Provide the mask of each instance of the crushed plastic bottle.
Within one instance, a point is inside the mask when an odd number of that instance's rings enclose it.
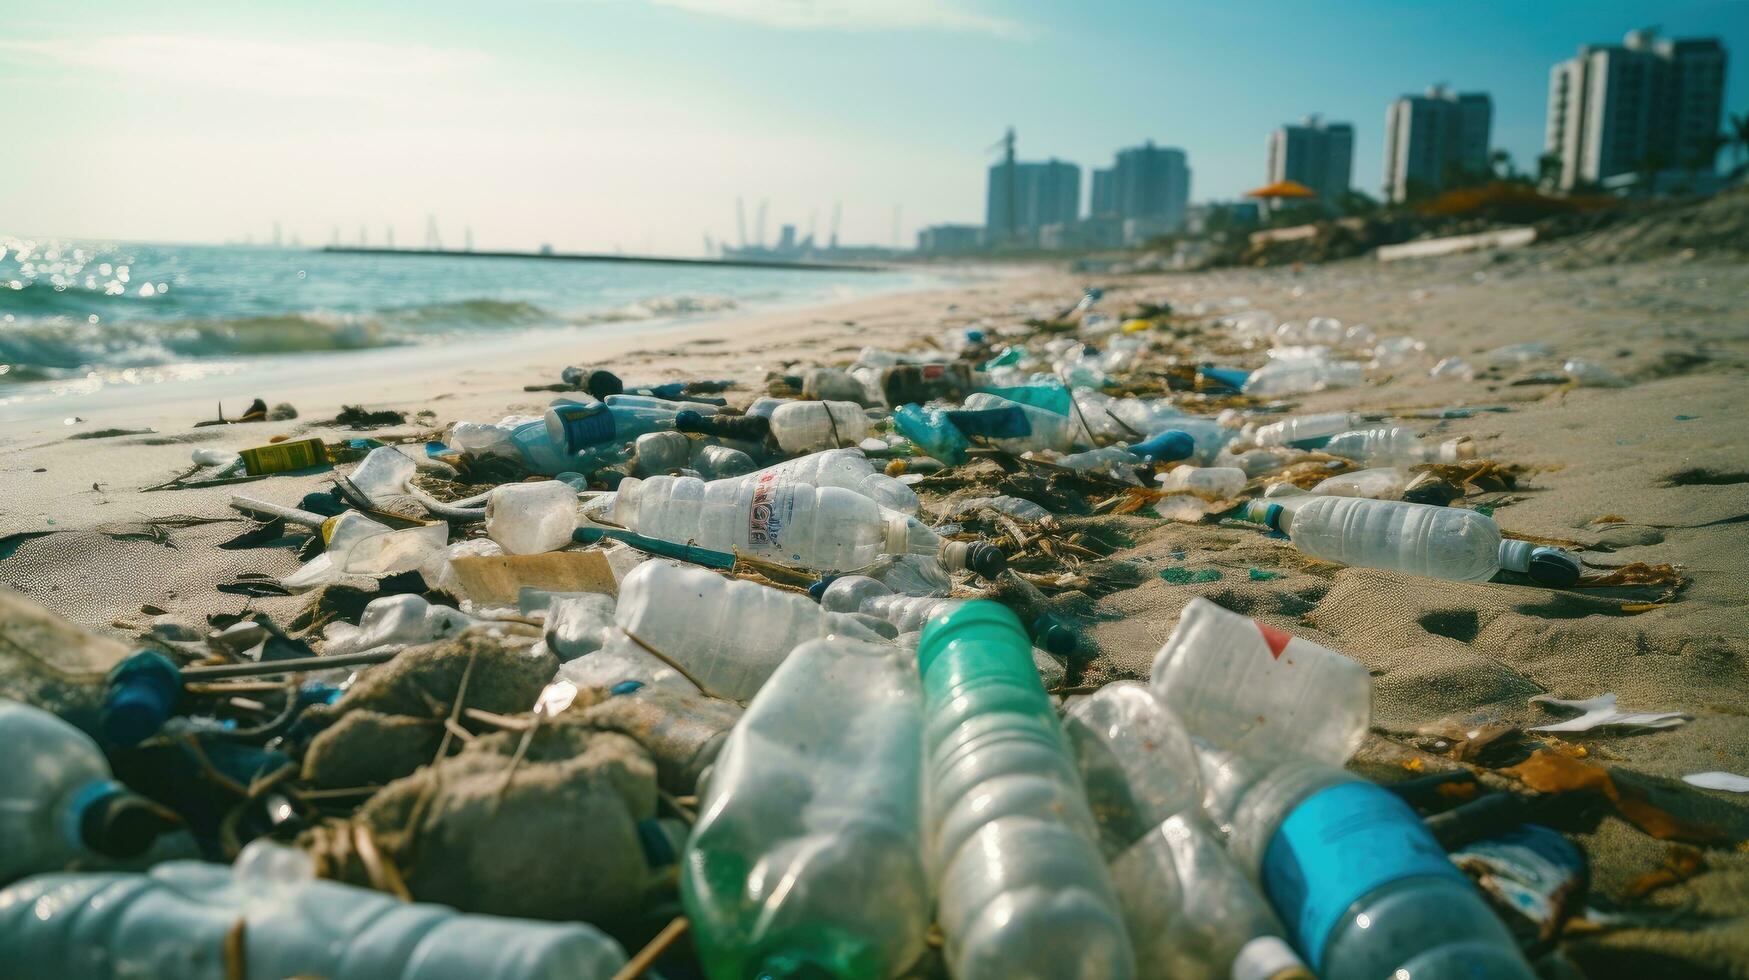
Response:
[[[1228,830],[1229,850],[1242,868],[1259,880],[1297,948],[1318,975],[1333,977],[1480,977],[1530,980],[1533,976],[1510,933],[1463,873],[1450,861],[1417,814],[1399,796],[1330,764],[1287,755],[1257,756],[1207,748],[1201,758],[1210,812]]]
[[[1404,492],[1414,475],[1407,470],[1396,467],[1380,467],[1354,471],[1327,478],[1314,486],[1310,492],[1320,495],[1362,497],[1385,500],[1397,500],[1402,498]]]
[[[1239,468],[1223,467],[1201,467],[1182,465],[1155,477],[1165,493],[1187,493],[1213,500],[1226,500],[1235,497],[1242,492],[1248,481],[1245,471]]]
[[[1066,453],[1084,440],[1083,429],[1073,417],[1011,400],[986,392],[976,392],[966,398],[963,404],[968,413],[978,413],[985,418],[996,418],[995,410],[1007,410],[1009,418],[1017,418],[1017,423],[979,428],[974,434],[982,436],[992,445],[1017,454],[1036,449],[1047,449]],[[965,416],[955,420],[965,429]]]
[[[807,453],[827,449],[857,445],[868,434],[868,420],[860,404],[850,401],[797,401],[779,405],[770,413],[770,432],[777,445],[787,454]]]
[[[179,826],[173,814],[133,793],[113,779],[109,764],[95,740],[47,711],[0,697],[0,744],[7,746],[9,775],[0,788],[0,874],[0,885],[27,875],[101,864],[107,859],[132,857],[144,853],[158,836]],[[19,959],[0,955],[0,964],[22,967]],[[6,904],[0,900],[0,916]]]
[[[1380,466],[1430,462],[1450,463],[1475,458],[1475,444],[1465,436],[1438,443],[1424,441],[1414,429],[1401,426],[1384,426],[1340,433],[1331,437],[1322,447],[1322,451],[1331,455]]]
[[[654,559],[639,566],[622,581],[614,616],[615,625],[640,648],[653,651],[710,695],[735,700],[751,699],[789,654],[802,642],[835,633],[871,640],[882,639],[854,617],[828,612],[804,596],[720,575],[704,569]]]
[[[798,647],[752,702],[719,753],[702,800],[701,817],[687,846],[682,892],[707,976],[724,980],[752,977],[880,978],[897,976],[922,955],[931,907],[921,845],[920,698],[915,670],[905,653],[893,645],[834,638],[810,641]]]
[[[1123,852],[1166,819],[1184,812],[1197,813],[1200,808],[1200,789],[1195,750],[1182,724],[1141,682],[1121,681],[1108,684],[1094,693],[1070,699],[1063,716],[1064,729],[1075,752],[1082,782],[1093,814],[1100,827],[1102,845],[1109,859]]]
[[[839,487],[811,487],[768,472],[753,479],[708,483],[692,478],[661,476],[646,480],[626,479],[618,488],[613,512],[615,521],[639,533],[668,541],[689,542],[722,552],[741,551],[782,563],[822,570],[849,570],[866,566],[883,554],[917,554],[938,556],[949,569],[970,569],[989,578],[1006,566],[1002,553],[988,545],[946,541],[913,517],[883,509],[873,499]]]
[[[1458,380],[1467,381],[1474,380],[1476,373],[1473,367],[1463,358],[1456,356],[1440,359],[1429,371],[1429,376],[1434,379],[1443,380]]]
[[[617,632],[614,620],[616,598],[607,595],[585,593],[573,595],[555,596],[547,605],[545,613],[545,641],[549,649],[562,661],[569,661],[595,652],[605,646]]]
[[[1473,510],[1355,497],[1317,496],[1309,494],[1252,501],[1242,513],[1248,519],[1286,534],[1297,550],[1313,558],[1354,566],[1377,568],[1456,581],[1486,581],[1499,571],[1500,530],[1491,518]]]
[[[556,440],[550,435],[547,421],[541,417],[512,415],[495,424],[467,422],[457,423],[450,432],[449,441],[456,448],[471,455],[500,457],[516,461],[531,472],[551,476],[579,468],[578,458],[566,449],[562,440]]]
[[[462,914],[441,905],[405,902],[381,892],[315,879],[311,859],[301,852],[262,840],[248,845],[232,867],[195,861],[168,862],[146,873],[47,874],[25,880],[0,893],[0,958],[11,980],[114,980],[121,977],[199,978],[320,976],[334,980],[608,980],[626,959],[615,941],[585,923],[545,922]]]
[[[701,441],[696,444],[691,463],[692,468],[699,472],[702,478],[708,480],[728,479],[746,475],[755,471],[759,466],[747,452],[728,446]]]
[[[1200,596],[1187,604],[1172,635],[1154,658],[1149,687],[1162,703],[1171,708],[1193,734],[1211,743],[1264,758],[1283,752],[1340,765],[1346,761],[1365,738],[1370,719],[1371,680],[1364,666],[1325,647],[1226,610]]]
[[[1122,980],[1134,975],[1133,954],[1097,843],[1098,835],[1061,728],[1031,661],[1029,640],[1013,613],[989,601],[973,601],[929,622],[918,646],[918,665],[924,687],[924,740],[929,866],[939,885],[938,919],[945,937],[948,970],[960,980],[1032,978]]]
[[[487,500],[485,523],[488,536],[512,555],[540,554],[569,546],[579,521],[577,491],[565,482],[555,481],[504,484],[492,490]]]
[[[689,466],[693,456],[693,441],[684,433],[677,431],[665,431],[639,435],[634,443],[634,476],[648,476],[662,474]]]
[[[1331,360],[1322,354],[1310,354],[1277,348],[1269,362],[1250,374],[1243,389],[1246,394],[1262,398],[1280,397],[1358,385],[1364,380],[1364,370],[1359,363]]]
[[[356,626],[343,622],[333,622],[325,629],[324,655],[338,655],[392,647],[402,647],[431,642],[454,635],[484,622],[448,606],[432,604],[418,594],[398,594],[374,598],[366,606]]]

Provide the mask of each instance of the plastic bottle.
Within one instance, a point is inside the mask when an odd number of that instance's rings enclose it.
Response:
[[[1035,449],[1048,449],[1068,453],[1082,438],[1080,425],[1074,418],[1029,405],[1012,401],[986,392],[977,392],[967,397],[964,403],[966,410],[977,412],[999,409],[1017,410],[1024,419],[1024,425],[1011,435],[1004,431],[992,430],[982,433],[993,446],[1017,453]]]
[[[1352,430],[1364,423],[1364,416],[1344,411],[1309,415],[1295,416],[1258,427],[1253,438],[1255,445],[1264,448],[1282,446],[1298,448],[1316,448],[1336,434]]]
[[[1423,441],[1414,428],[1391,426],[1344,432],[1331,437],[1321,449],[1326,453],[1370,464],[1391,465],[1430,462],[1454,462],[1475,457],[1474,443],[1466,438],[1457,438],[1436,444]]]
[[[1210,499],[1221,500],[1233,498],[1242,492],[1248,480],[1244,470],[1231,467],[1212,467],[1178,466],[1156,478],[1166,493],[1189,493]]]
[[[420,595],[408,593],[377,597],[367,604],[356,626],[342,622],[330,623],[325,632],[324,655],[346,654],[393,646],[402,647],[431,642],[454,635],[483,622],[448,606],[430,603]]]
[[[332,980],[607,980],[626,959],[617,943],[588,925],[460,914],[442,905],[403,902],[385,893],[314,879],[311,859],[301,852],[261,840],[247,846],[232,867],[189,860],[160,864],[148,874],[48,874],[29,879],[0,892],[0,958],[11,980],[117,980],[124,977],[174,977],[183,980],[223,980],[228,977],[320,976]]]
[[[579,524],[577,491],[567,483],[555,481],[504,484],[493,489],[487,499],[485,525],[488,537],[502,546],[509,555],[543,554],[572,544],[572,533]]]
[[[613,622],[640,647],[653,650],[710,695],[733,700],[751,699],[789,654],[803,642],[837,632],[868,639],[880,639],[852,617],[826,611],[806,597],[741,580],[726,578],[707,570],[654,559],[637,566],[621,583]]]
[[[893,411],[893,423],[900,433],[920,448],[925,454],[947,465],[957,465],[965,461],[970,442],[965,433],[956,426],[946,411],[914,405],[902,405]]]
[[[861,406],[855,402],[795,401],[777,406],[770,414],[770,431],[778,446],[788,455],[846,446],[856,446],[868,433],[868,421]]]
[[[550,476],[578,468],[578,458],[566,449],[562,439],[556,440],[551,436],[548,423],[542,417],[510,416],[495,424],[465,422],[456,424],[451,431],[450,440],[458,449],[473,455],[496,456],[515,460],[532,472]]]
[[[896,364],[880,371],[880,386],[886,404],[894,406],[935,400],[958,401],[967,395],[981,379],[976,378],[969,365],[959,363]]]
[[[570,456],[602,447],[630,443],[643,434],[676,429],[675,416],[682,410],[708,409],[698,413],[706,416],[717,411],[713,406],[698,406],[630,396],[614,395],[613,399],[635,399],[630,403],[568,402],[552,405],[544,416],[548,442]]]
[[[667,413],[690,410],[707,417],[717,413],[720,406],[711,402],[689,401],[682,398],[674,398],[652,394],[630,393],[614,393],[602,400],[613,409],[644,409]],[[676,390],[670,389],[669,394],[678,394]]]
[[[100,863],[107,858],[124,858],[143,854],[157,836],[178,826],[178,820],[162,808],[134,794],[114,780],[104,754],[93,739],[48,711],[7,699],[0,699],[0,745],[5,745],[9,760],[8,776],[0,786],[0,884],[28,875]],[[0,955],[0,964],[17,962]]]
[[[182,692],[182,680],[178,666],[167,657],[154,650],[141,650],[127,657],[111,671],[100,719],[105,744],[112,748],[131,747],[155,734],[173,714]]]
[[[899,633],[918,632],[932,616],[955,608],[962,601],[933,596],[912,596],[897,594],[886,585],[870,577],[859,575],[847,575],[836,578],[820,595],[820,606],[832,612],[870,615],[891,623]]]
[[[756,479],[768,473],[787,481],[818,487],[834,486],[854,491],[873,500],[887,509],[907,514],[916,514],[921,505],[914,491],[900,481],[877,470],[860,449],[846,448],[817,452],[780,463],[741,478],[745,480]]]
[[[1266,365],[1251,373],[1244,385],[1244,392],[1255,397],[1276,397],[1313,392],[1330,388],[1351,387],[1364,381],[1364,370],[1359,363],[1333,361],[1317,356],[1295,357],[1273,357]]]
[[[1242,868],[1260,880],[1295,945],[1318,975],[1336,977],[1488,978],[1492,980],[1530,980],[1534,975],[1519,953],[1512,936],[1462,872],[1454,866],[1415,812],[1399,796],[1332,765],[1290,756],[1259,757],[1206,749],[1201,759],[1211,812],[1229,830],[1229,850]]]
[[[939,885],[938,920],[945,936],[947,968],[959,980],[1031,978],[1123,980],[1134,975],[1133,956],[1109,878],[1097,845],[1097,834],[1061,727],[1031,661],[1029,640],[1012,613],[993,602],[972,601],[928,622],[917,649],[924,690],[924,743],[929,865]]]
[[[918,681],[908,656],[896,646],[835,638],[806,642],[775,672],[732,731],[714,763],[685,859],[681,891],[707,975],[724,980],[754,977],[886,978],[898,975],[922,955],[932,907],[922,859],[920,713]]]
[[[1063,727],[1075,752],[1081,778],[1093,814],[1100,827],[1102,847],[1109,859],[1120,854],[1165,820],[1180,813],[1200,813],[1200,790],[1196,753],[1182,723],[1141,682],[1121,681],[1108,684],[1093,694],[1071,698],[1064,712]]]
[[[1311,557],[1353,566],[1378,568],[1455,581],[1486,581],[1499,571],[1500,529],[1490,517],[1472,510],[1366,498],[1300,495],[1251,502],[1243,513],[1246,518],[1286,534],[1297,549]]]
[[[635,441],[633,473],[638,476],[648,476],[661,474],[689,466],[693,455],[693,442],[685,433],[675,431],[640,434]]]
[[[1318,495],[1361,497],[1388,500],[1400,499],[1413,476],[1409,471],[1394,467],[1381,467],[1360,470],[1329,477],[1314,486],[1310,492]]]
[[[781,563],[822,570],[849,570],[867,565],[883,554],[917,554],[938,556],[949,569],[971,569],[988,578],[1006,565],[1001,553],[988,544],[945,541],[913,517],[885,510],[867,496],[838,487],[811,487],[768,472],[750,480],[705,482],[692,478],[659,476],[647,480],[627,479],[619,485],[613,514],[615,521],[639,533],[671,541],[692,543],[723,552],[741,551]]]
[[[1364,666],[1322,646],[1226,610],[1199,596],[1186,605],[1172,634],[1154,659],[1149,681],[1153,694],[1176,714],[1193,734],[1215,745],[1242,751],[1264,759],[1283,751],[1338,765],[1345,762],[1364,739],[1369,725],[1371,680]]]
[[[712,444],[701,441],[696,444],[691,462],[692,468],[698,471],[705,480],[726,479],[743,476],[756,470],[758,465],[747,452],[729,446]]]

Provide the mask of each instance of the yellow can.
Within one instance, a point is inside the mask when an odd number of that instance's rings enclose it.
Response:
[[[301,440],[279,443],[242,450],[240,454],[244,462],[246,474],[258,475],[298,470],[328,464],[328,459],[323,442],[318,437]]]

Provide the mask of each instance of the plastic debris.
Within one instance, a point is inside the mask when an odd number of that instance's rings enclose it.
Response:
[[[1691,715],[1675,712],[1629,712],[1618,710],[1616,693],[1606,693],[1586,700],[1564,700],[1545,695],[1532,696],[1530,702],[1570,711],[1581,712],[1579,716],[1566,721],[1531,727],[1528,731],[1545,732],[1584,732],[1606,727],[1648,729],[1654,730],[1672,728],[1693,720]]]

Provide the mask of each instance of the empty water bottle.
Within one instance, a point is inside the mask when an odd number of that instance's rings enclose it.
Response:
[[[654,559],[638,566],[622,581],[613,621],[639,647],[655,653],[710,695],[735,700],[750,699],[792,651],[803,642],[837,632],[872,640],[881,638],[853,617],[829,612],[802,595],[724,577],[704,569]]]
[[[1375,465],[1396,465],[1429,462],[1451,463],[1476,457],[1474,443],[1466,437],[1435,443],[1424,441],[1413,428],[1389,426],[1350,431],[1332,436],[1321,449],[1328,454]]]
[[[839,613],[859,613],[879,618],[893,624],[899,634],[920,631],[928,619],[959,604],[959,600],[930,596],[913,596],[898,594],[882,582],[861,574],[836,577],[821,594],[819,600],[822,608]]]
[[[1346,761],[1364,739],[1370,721],[1370,678],[1364,666],[1320,645],[1234,613],[1200,597],[1187,604],[1174,631],[1155,658],[1150,677],[1150,689],[1197,736],[1213,744],[1268,758],[1273,753],[1290,752],[1339,765]]]
[[[1396,501],[1310,495],[1301,495],[1251,502],[1244,511],[1246,518],[1286,534],[1297,550],[1311,557],[1353,566],[1378,568],[1456,581],[1486,581],[1499,571],[1500,530],[1491,518],[1476,511]]]
[[[853,401],[797,401],[781,404],[770,413],[770,433],[784,453],[795,454],[840,447],[857,445],[868,433],[868,420],[861,406]]]
[[[949,569],[970,569],[990,578],[1006,565],[1002,553],[988,544],[945,541],[915,518],[884,509],[867,496],[838,487],[813,487],[767,472],[753,479],[706,483],[694,478],[659,476],[647,480],[627,479],[618,486],[613,519],[640,534],[671,541],[692,543],[723,552],[740,551],[778,562],[823,570],[844,570],[864,567],[883,554],[917,554],[938,556]]]
[[[977,392],[967,397],[963,405],[968,412],[984,413],[999,409],[1008,410],[1009,414],[1018,413],[1020,424],[984,427],[973,433],[999,448],[1018,453],[1034,449],[1048,449],[1068,453],[1078,442],[1087,441],[1079,424],[1072,415],[1063,415],[1030,405],[1012,401],[987,392]],[[992,418],[997,416],[987,415],[981,417]]]
[[[1389,500],[1400,499],[1414,475],[1408,471],[1394,466],[1359,470],[1326,478],[1312,488],[1311,493],[1332,496],[1347,496]]]
[[[117,980],[126,976],[220,980],[227,977],[321,976],[333,980],[608,980],[626,958],[614,940],[582,922],[557,923],[463,914],[439,905],[405,902],[385,893],[314,879],[312,860],[301,852],[262,840],[248,845],[232,867],[188,860],[161,864],[148,873],[41,874],[0,892],[0,960],[11,980]]]
[[[1287,446],[1297,448],[1317,448],[1332,436],[1355,428],[1364,422],[1364,417],[1348,411],[1296,416],[1258,427],[1252,440],[1259,447]]]
[[[1244,392],[1255,397],[1277,397],[1357,385],[1364,381],[1364,369],[1359,363],[1334,361],[1320,355],[1283,356],[1278,349],[1267,364],[1251,373],[1244,385]]]
[[[1260,880],[1294,943],[1316,973],[1327,977],[1496,978],[1528,980],[1533,976],[1509,932],[1462,872],[1454,866],[1417,814],[1397,795],[1329,764],[1290,756],[1255,756],[1207,748],[1201,760],[1211,814],[1228,830],[1229,850],[1242,868]]]
[[[810,641],[797,649],[754,699],[717,756],[702,800],[701,815],[686,849],[682,893],[706,973],[721,980],[760,977],[884,978],[898,975],[922,954],[931,911],[921,846],[920,699],[914,667],[899,647],[838,638]]]
[[[1209,499],[1220,500],[1230,499],[1242,492],[1249,479],[1243,469],[1229,467],[1212,467],[1178,466],[1156,478],[1166,493],[1188,493]]]
[[[1121,681],[1106,685],[1095,693],[1070,699],[1064,714],[1064,728],[1075,751],[1082,781],[1108,858],[1121,853],[1162,822],[1178,813],[1200,811],[1200,791],[1196,754],[1182,723],[1141,682]]]
[[[962,980],[989,978],[1096,978],[1122,980],[1134,974],[1133,956],[1109,878],[1096,843],[1098,835],[1061,728],[1031,661],[1029,639],[1012,613],[989,601],[972,601],[928,622],[918,646],[918,667],[923,677],[925,777],[930,868],[939,883],[938,919],[945,935],[948,972]]]
[[[693,455],[693,441],[684,433],[677,431],[667,431],[639,435],[634,444],[634,475],[647,476],[661,474],[689,466]]]
[[[642,434],[676,429],[675,418],[679,411],[705,409],[702,415],[716,412],[714,406],[696,406],[634,396],[614,395],[613,399],[633,399],[622,403],[591,402],[587,403],[565,402],[551,406],[545,416],[547,436],[551,443],[571,455],[607,446],[631,443]]]
[[[1563,371],[1576,386],[1587,387],[1627,387],[1630,382],[1618,373],[1598,363],[1583,359],[1568,359],[1563,366]]]
[[[914,515],[920,507],[916,493],[900,481],[877,470],[859,448],[845,448],[812,453],[774,465],[742,479],[756,479],[765,474],[773,474],[784,480],[819,487],[835,486],[854,491],[891,510]]]
[[[485,523],[488,536],[512,555],[538,554],[562,548],[572,544],[572,534],[578,525],[578,497],[575,488],[563,482],[555,480],[529,483],[504,484],[493,489],[487,499]]]
[[[416,594],[398,594],[374,598],[367,604],[356,626],[343,622],[333,622],[325,630],[323,655],[335,655],[427,643],[452,636],[482,622],[449,606],[433,604]]]
[[[563,439],[552,436],[547,421],[541,417],[523,416],[510,416],[495,424],[465,422],[456,424],[451,431],[450,441],[456,448],[473,455],[499,457],[514,460],[530,471],[550,476],[577,469],[579,462],[575,454],[567,449]]]
[[[745,475],[757,470],[757,464],[747,452],[728,446],[700,441],[696,443],[691,463],[692,468],[698,471],[705,480],[727,479]]]
[[[106,859],[133,857],[144,852],[159,835],[179,826],[175,817],[162,808],[134,794],[113,779],[105,756],[93,739],[51,713],[12,700],[0,699],[0,744],[5,746],[10,762],[8,778],[0,783],[0,861],[0,883],[11,882],[25,875],[100,864]],[[0,963],[21,966],[20,961],[0,955]]]

